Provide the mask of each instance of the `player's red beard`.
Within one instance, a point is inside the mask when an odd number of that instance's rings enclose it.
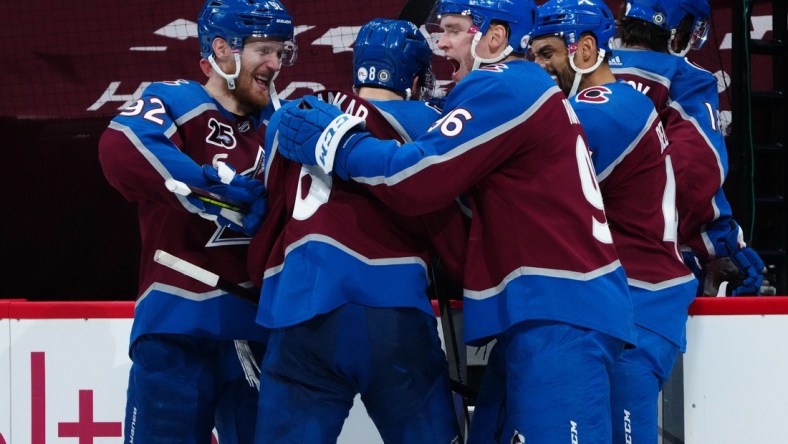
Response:
[[[252,76],[250,72],[242,69],[236,81],[236,88],[230,91],[233,96],[243,107],[257,110],[268,105],[270,99],[267,85],[264,87]]]

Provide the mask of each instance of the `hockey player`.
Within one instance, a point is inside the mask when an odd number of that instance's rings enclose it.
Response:
[[[756,252],[745,244],[742,230],[732,217],[731,209],[722,188],[728,169],[725,141],[719,125],[717,81],[710,73],[689,62],[684,56],[691,49],[698,49],[703,45],[708,31],[709,0],[628,0],[626,11],[620,22],[619,33],[623,47],[610,62],[613,73],[651,98],[660,116],[672,146],[671,150],[676,179],[680,245],[691,250],[703,269],[699,294],[715,296],[721,291],[729,295],[758,295],[763,280],[764,264]],[[695,259],[690,257],[688,263],[693,269]],[[719,287],[726,281],[727,289]]]
[[[613,14],[601,0],[551,0],[539,7],[531,42],[535,61],[546,69],[570,98],[570,102],[586,132],[593,162],[611,229],[613,240],[625,271],[634,306],[638,347],[624,351],[612,370],[613,443],[658,443],[657,411],[659,391],[668,378],[679,354],[686,347],[685,330],[688,308],[695,296],[697,281],[684,264],[677,243],[676,191],[672,158],[663,126],[651,101],[622,81],[616,81],[608,65],[615,28]]]
[[[441,210],[423,217],[404,217],[390,210],[355,183],[335,181],[320,169],[290,161],[279,154],[274,129],[280,134],[283,129],[275,116],[267,133],[265,180],[269,193],[269,215],[250,248],[249,270],[255,282],[263,281],[257,322],[271,329],[270,343],[262,365],[257,443],[290,443],[335,442],[358,393],[385,443],[459,443],[459,430],[450,388],[447,363],[438,335],[436,318],[429,297],[431,250],[441,250],[447,269],[460,281],[466,231],[466,221],[455,202],[447,202]],[[347,91],[325,91],[310,99],[337,110],[332,103],[366,126],[367,130],[396,144],[407,143],[423,132],[440,114],[424,102],[403,99],[421,97],[421,91],[430,84],[431,48],[414,24],[397,20],[375,19],[361,27],[354,46],[354,86],[359,96]],[[299,106],[298,100],[284,107]]]
[[[279,152],[308,165],[318,165],[333,173],[334,178],[360,184],[398,212],[415,215],[443,208],[461,194],[466,194],[472,213],[464,278],[464,330],[466,343],[481,344],[495,338],[506,359],[507,403],[503,442],[563,443],[571,439],[596,443],[611,442],[609,370],[625,345],[635,341],[631,302],[625,276],[615,251],[582,128],[563,94],[542,68],[524,59],[536,6],[530,1],[439,0],[436,11],[443,31],[437,44],[456,68],[452,78],[458,83],[448,95],[442,115],[423,136],[405,144],[377,139],[335,108],[307,98],[303,106],[280,111]],[[336,147],[319,144],[325,127],[336,134],[347,131]]]
[[[99,142],[99,158],[106,178],[128,200],[137,203],[141,236],[140,286],[130,340],[131,371],[128,384],[124,443],[210,443],[214,427],[222,444],[252,443],[255,428],[259,378],[253,369],[263,353],[267,332],[255,322],[256,303],[204,284],[154,262],[154,254],[159,248],[206,268],[239,285],[250,285],[245,267],[248,243],[264,217],[263,185],[253,177],[262,171],[265,123],[272,114],[273,79],[282,66],[295,60],[292,18],[277,0],[209,0],[201,9],[197,21],[201,54],[200,67],[208,79],[204,84],[183,80],[155,83],[110,123]],[[234,204],[251,207],[237,213],[212,202],[216,200],[189,191],[190,187],[211,192],[220,200],[233,199]]]

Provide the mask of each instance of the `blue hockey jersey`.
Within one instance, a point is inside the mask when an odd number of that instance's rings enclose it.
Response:
[[[662,124],[650,100],[622,81],[583,89],[569,100],[585,129],[615,246],[626,273],[634,308],[636,324],[661,335],[683,349],[685,345],[685,325],[689,306],[694,299],[697,281],[684,264],[677,242],[676,188],[669,146]]]
[[[152,83],[139,99],[113,119],[99,141],[99,159],[106,178],[128,200],[137,204],[141,239],[140,281],[131,341],[145,333],[165,333],[186,334],[223,339],[241,339],[260,340],[266,333],[255,321],[256,308],[253,303],[204,284],[155,262],[153,257],[156,250],[161,249],[211,271],[237,284],[250,286],[245,264],[249,238],[193,214],[197,210],[184,198],[167,190],[164,181],[171,178],[200,187],[208,187],[200,166],[221,160],[235,168],[238,173],[262,176],[264,138],[266,118],[274,112],[272,106],[251,117],[239,117],[226,110],[196,81],[180,81]]]
[[[274,114],[267,137],[265,181],[269,195],[269,214],[250,247],[249,271],[254,280],[262,285],[257,321],[268,328],[279,328],[297,324],[349,302],[376,307],[414,307],[434,316],[428,289],[431,283],[429,272],[434,257],[439,254],[447,271],[459,282],[467,236],[465,218],[455,202],[447,202],[444,208],[423,217],[409,217],[398,214],[373,197],[361,186],[352,182],[334,181],[314,167],[307,167],[278,155],[276,133],[279,114]],[[367,129],[397,145],[423,133],[438,116],[438,111],[424,102],[408,101],[367,101],[351,93],[340,91],[326,91],[318,94],[324,101],[335,104],[345,112],[365,119]]]
[[[713,257],[720,255],[727,256],[727,252],[715,251],[715,240],[734,230],[738,232],[738,225],[733,221],[730,206],[722,188],[728,169],[727,153],[724,138],[719,126],[717,81],[711,73],[694,65],[685,58],[647,50],[620,48],[609,62],[615,77],[624,80],[651,99],[659,114],[672,147],[671,154],[676,175],[677,203],[679,214],[679,239],[681,244],[689,246],[695,254],[702,258]]]
[[[440,209],[464,194],[473,212],[464,277],[464,330],[466,343],[480,343],[524,320],[554,320],[596,330],[634,343],[633,313],[626,278],[613,245],[582,128],[567,99],[541,67],[525,60],[489,65],[471,72],[449,93],[441,116],[422,137],[403,145],[370,137],[362,138],[349,153],[344,169],[354,182],[365,184],[373,194],[402,213],[417,215]]]

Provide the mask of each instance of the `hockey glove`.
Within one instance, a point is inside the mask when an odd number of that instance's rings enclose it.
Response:
[[[287,158],[305,165],[317,165],[327,174],[331,173],[334,167],[334,161],[337,151],[343,148],[350,138],[353,130],[363,129],[365,122],[362,118],[343,113],[336,107],[326,103],[313,96],[305,96],[301,102],[279,109],[282,114],[278,129],[279,135],[278,139],[279,143],[278,151]]]
[[[764,278],[765,267],[763,262],[755,250],[747,246],[743,239],[743,234],[740,227],[731,222],[731,230],[718,238],[714,245],[715,251],[723,253],[722,257],[709,261],[704,268],[706,275],[704,282],[704,294],[710,294],[715,295],[718,290],[714,287],[714,283],[729,282],[729,294],[734,296],[747,295],[759,295],[761,286]],[[705,286],[710,284],[710,288],[706,290]]]
[[[223,163],[219,163],[217,169],[209,165],[203,166],[203,172],[208,186],[204,188],[192,186],[176,180],[170,179],[165,184],[170,191],[183,196],[198,210],[197,214],[206,219],[215,221],[220,225],[251,236],[257,232],[267,212],[267,199],[264,186],[260,181],[237,174],[232,168]]]
[[[208,188],[210,192],[223,196],[223,200],[233,203],[241,203],[237,206],[238,210],[234,215],[229,208],[223,208],[217,215],[217,223],[252,237],[258,230],[267,212],[267,198],[264,185],[258,180],[245,176],[236,173],[234,169],[225,163],[219,162],[216,167],[209,165],[203,165],[204,176],[213,184]],[[215,208],[207,206],[209,212]]]
[[[268,200],[267,195],[264,191],[250,206],[248,211],[243,218],[242,232],[250,237],[256,234],[267,214],[267,210]]]
[[[209,165],[203,165],[203,172],[209,184],[208,190],[227,199],[241,203],[247,206],[251,205],[264,191],[264,184],[258,180],[245,176],[236,173],[232,167],[222,162],[218,162],[216,167]]]

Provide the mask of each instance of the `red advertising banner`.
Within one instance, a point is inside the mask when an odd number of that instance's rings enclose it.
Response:
[[[27,2],[4,2],[0,9],[0,25],[5,32],[5,51],[14,51],[4,58],[10,62],[0,73],[0,82],[4,87],[0,92],[0,116],[22,119],[60,119],[111,116],[150,82],[183,78],[201,80],[203,76],[198,67],[199,57],[195,19],[203,0],[177,0],[162,2],[147,0],[83,0],[75,2],[53,2],[45,0],[31,0]],[[284,4],[295,18],[299,56],[297,64],[282,71],[277,82],[283,97],[296,97],[316,87],[344,88],[350,85],[352,47],[357,29],[372,17],[397,17],[405,2],[373,0],[358,4],[336,0],[322,1],[305,1],[283,0]],[[704,49],[690,53],[690,59],[715,74],[720,82],[722,110],[729,112],[732,28],[732,18],[730,2],[718,0],[714,3],[710,34]],[[751,22],[752,38],[768,38],[771,26],[770,9],[767,4],[755,5]],[[754,68],[755,89],[768,89],[771,81],[770,65],[758,63]],[[622,0],[606,0],[613,10],[618,10]]]
[[[6,59],[12,62],[0,73],[2,116],[19,118],[54,119],[114,116],[124,104],[151,82],[184,78],[198,80],[205,79],[198,66],[200,60],[196,19],[203,0],[152,1],[148,0],[85,0],[74,2],[53,2],[45,0],[32,0],[28,2],[3,2],[0,24],[6,37],[5,51],[14,50]],[[299,89],[310,90],[312,86],[348,87],[351,82],[352,45],[358,28],[373,17],[395,17],[405,3],[374,0],[363,5],[338,0],[320,1],[286,1],[284,5],[295,18],[299,56],[296,66],[283,70],[277,83],[284,96],[293,95]]]

